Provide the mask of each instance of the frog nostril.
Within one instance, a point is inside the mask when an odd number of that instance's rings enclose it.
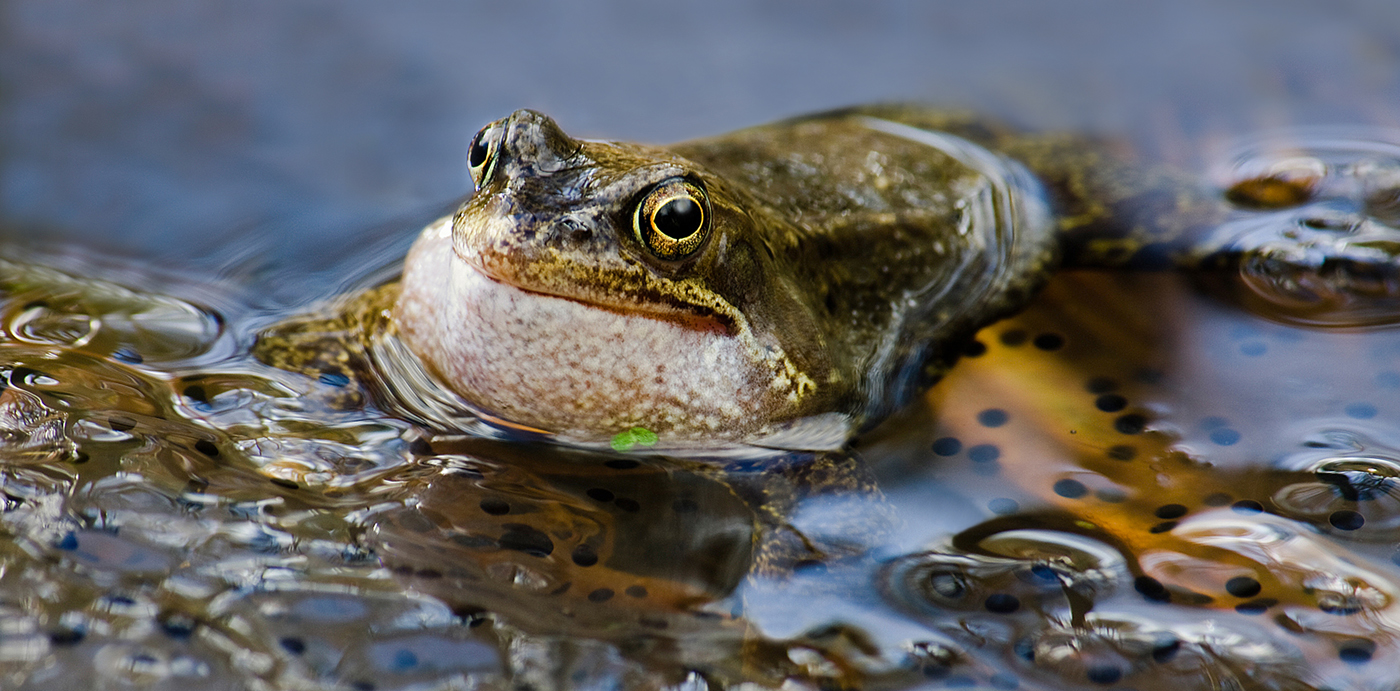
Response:
[[[585,242],[592,239],[593,235],[593,229],[587,224],[575,219],[569,218],[564,218],[559,221],[557,225],[557,234],[561,236],[565,236],[576,242]]]

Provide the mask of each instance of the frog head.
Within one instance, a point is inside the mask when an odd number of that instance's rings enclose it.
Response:
[[[467,155],[476,192],[451,216],[427,227],[409,254],[393,318],[402,340],[437,379],[483,417],[584,443],[603,443],[636,428],[655,435],[665,448],[712,447],[725,444],[819,447],[836,446],[850,434],[850,419],[831,411],[848,386],[833,367],[811,306],[779,269],[763,229],[783,223],[705,167],[661,148],[571,138],[545,115],[523,109],[480,130]]]

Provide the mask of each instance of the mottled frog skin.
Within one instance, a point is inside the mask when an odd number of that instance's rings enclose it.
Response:
[[[485,127],[473,142],[470,156],[476,191],[454,214],[427,227],[406,258],[402,280],[358,297],[336,319],[285,326],[265,335],[257,350],[263,360],[294,370],[346,369],[361,349],[375,368],[390,372],[388,398],[430,424],[450,429],[469,417],[586,446],[603,445],[632,429],[656,435],[658,450],[712,452],[729,448],[835,449],[941,375],[976,329],[1019,308],[1061,263],[1098,265],[1151,256],[1169,259],[1172,243],[1221,218],[1224,203],[1183,178],[1133,167],[1102,146],[1077,137],[1020,134],[962,115],[898,106],[835,111],[667,147],[577,140],[540,113],[521,111]],[[337,333],[363,336],[348,356]]]

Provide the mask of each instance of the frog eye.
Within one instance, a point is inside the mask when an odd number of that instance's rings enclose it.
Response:
[[[706,193],[700,185],[685,179],[675,178],[660,183],[650,190],[637,206],[634,215],[634,229],[639,239],[650,252],[663,260],[680,260],[698,249],[708,235],[710,227],[709,204]]]
[[[494,169],[504,131],[503,121],[496,121],[482,128],[473,138],[468,149],[468,161],[470,173],[476,190],[480,190],[489,179]]]

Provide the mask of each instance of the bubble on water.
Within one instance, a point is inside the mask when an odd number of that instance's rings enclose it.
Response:
[[[1227,167],[1216,172],[1229,199],[1244,210],[1221,228],[1211,242],[1220,256],[1239,261],[1235,284],[1223,287],[1256,313],[1281,322],[1313,326],[1358,327],[1400,323],[1400,180],[1400,133],[1376,128],[1332,129],[1289,130],[1247,140],[1235,153]]]
[[[1358,433],[1338,430],[1321,434],[1302,451],[1282,460],[1278,465],[1281,469],[1304,472],[1306,480],[1285,485],[1274,493],[1272,500],[1282,513],[1343,537],[1373,541],[1394,541],[1400,538],[1400,451],[1374,441]]]
[[[1042,612],[1067,607],[1067,597],[1086,603],[1112,595],[1129,577],[1123,556],[1110,547],[1084,536],[1046,530],[1007,530],[982,539],[978,545],[978,554],[932,551],[912,554],[890,562],[880,579],[886,595],[898,606],[932,616],[942,616],[949,612],[962,612],[972,615],[1009,615],[1024,609]]]
[[[41,302],[32,304],[23,309],[9,321],[9,330],[18,341],[32,344],[45,345],[83,346],[89,342],[100,327],[100,320],[90,315],[79,313],[68,313],[51,309],[47,304]]]
[[[1282,636],[1261,635],[1259,628],[1237,620],[1205,619],[1178,611],[1162,611],[1152,616],[1101,612],[1096,610],[1075,621],[1048,618],[1029,630],[1012,646],[1016,662],[1028,676],[1041,678],[1052,688],[1257,688],[1290,688],[1309,674],[1306,658]]]

